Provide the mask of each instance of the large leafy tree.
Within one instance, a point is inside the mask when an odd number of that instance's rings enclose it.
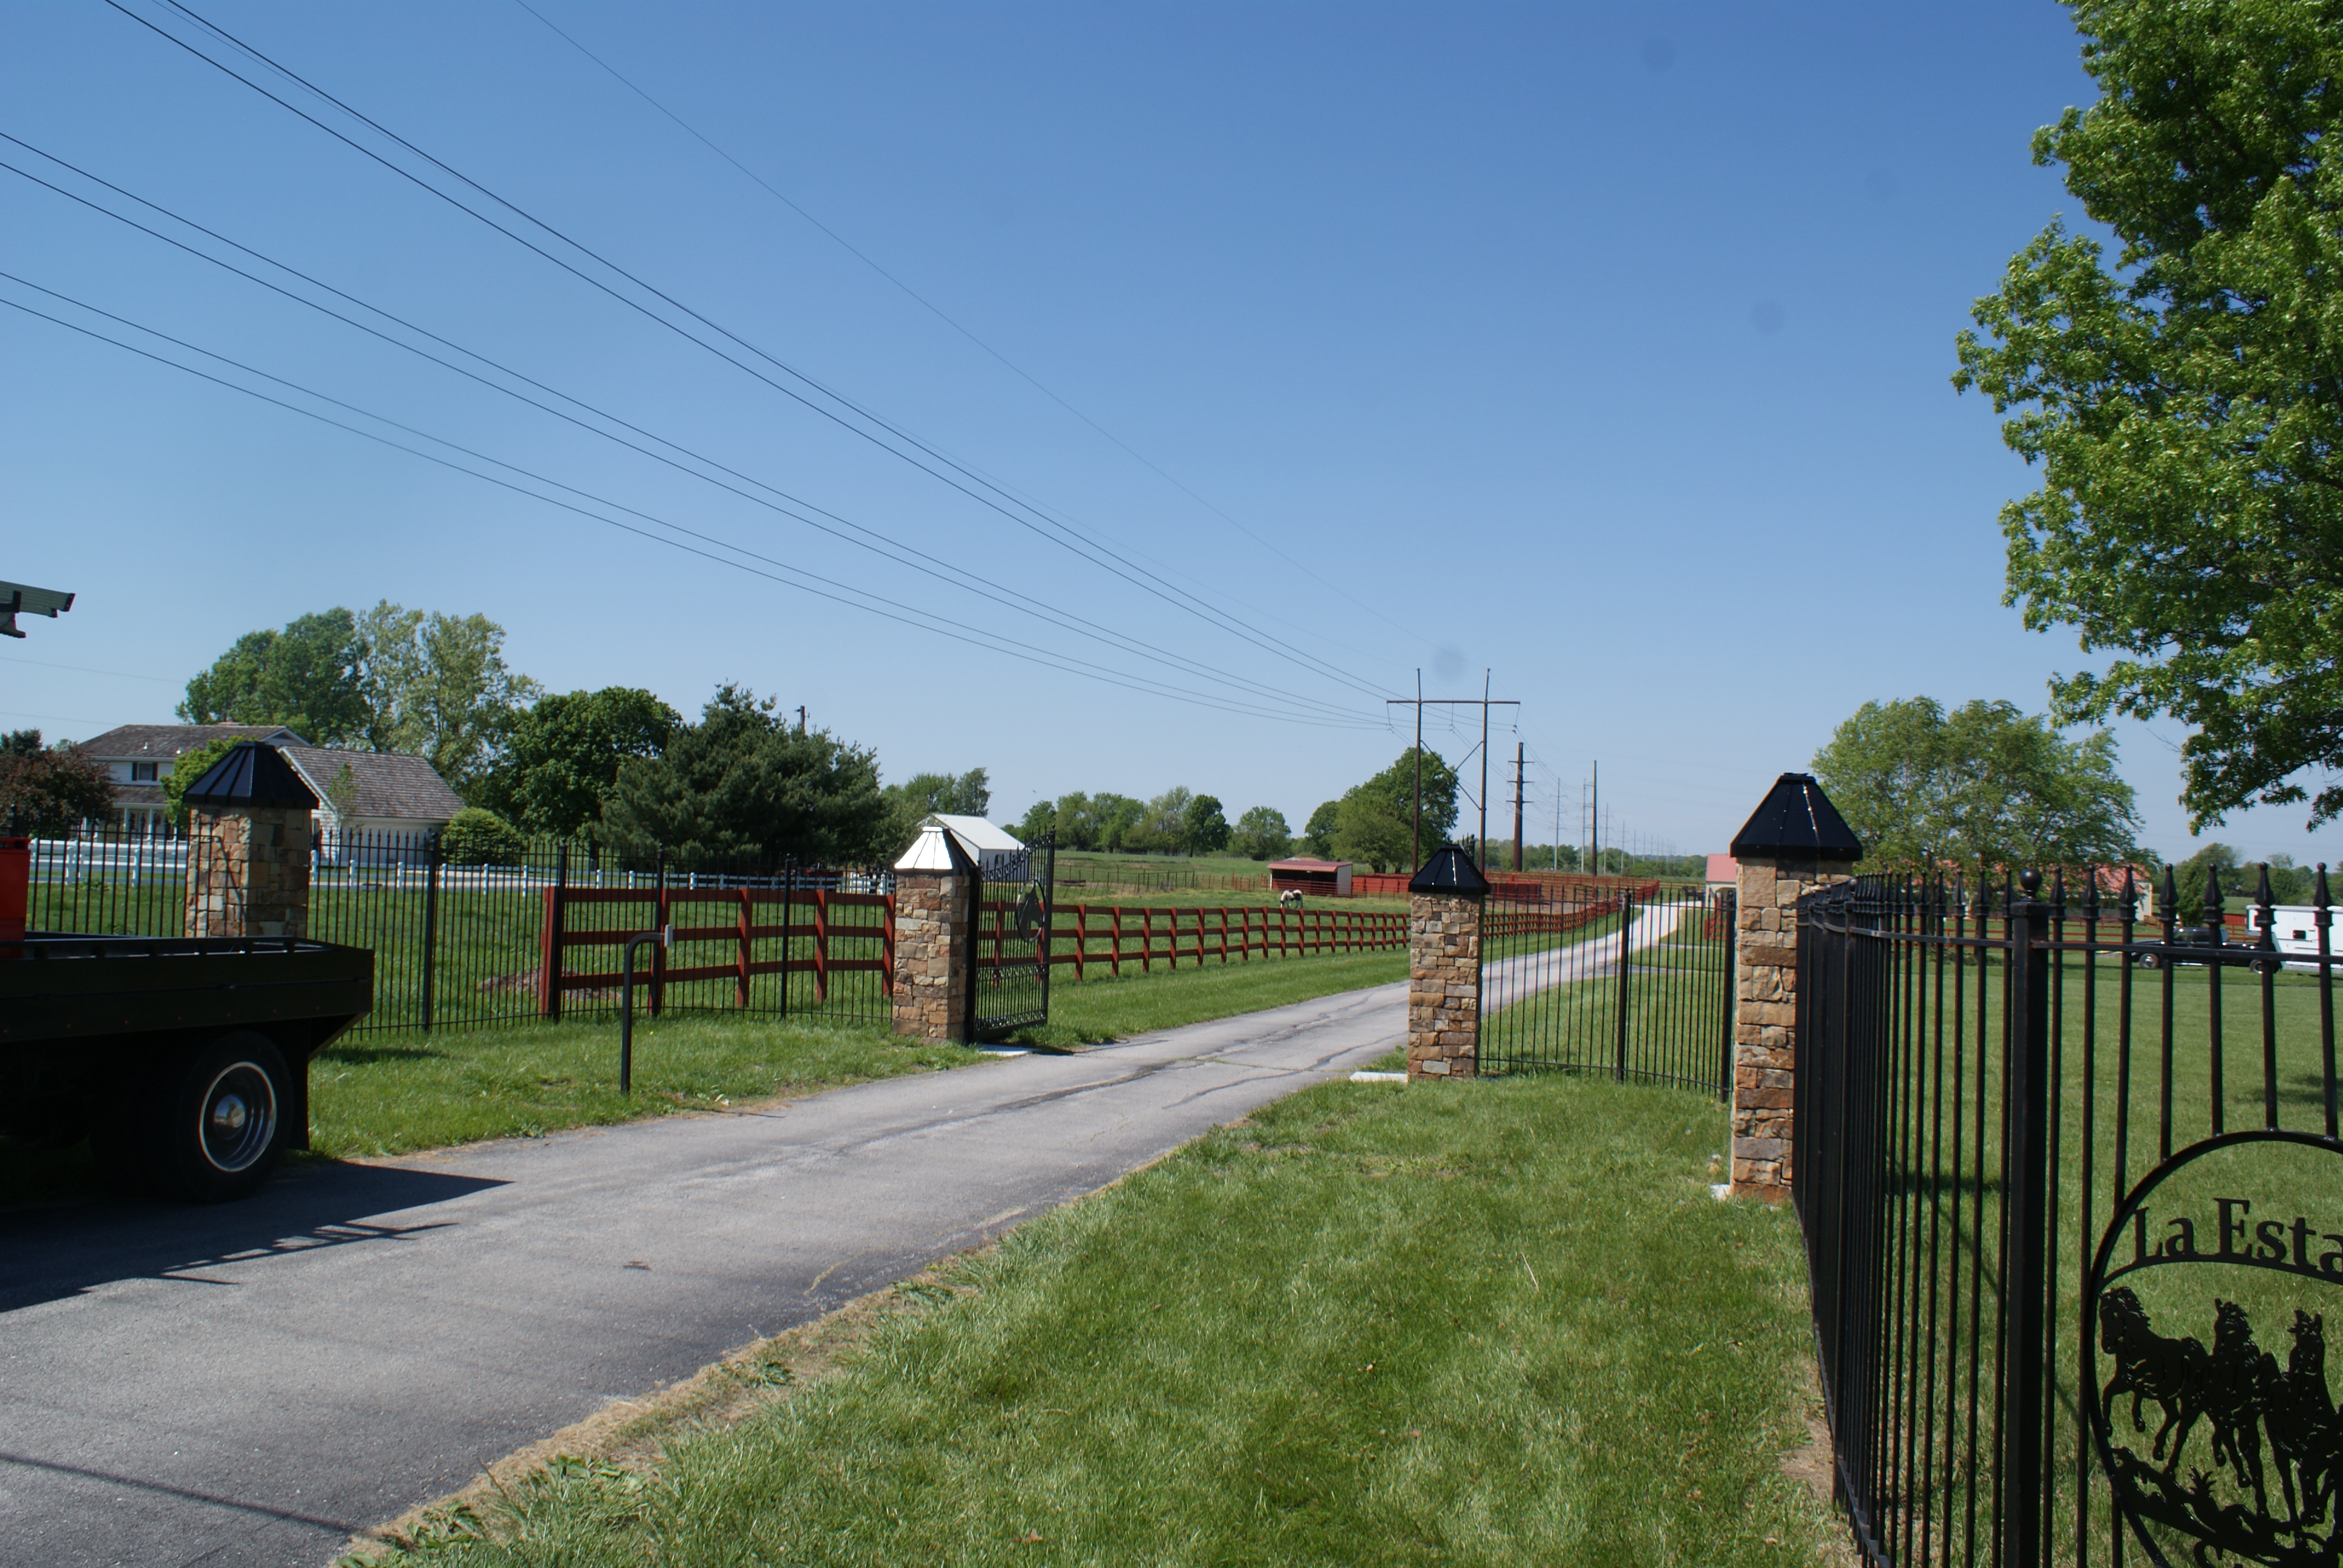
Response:
[[[498,763],[476,792],[480,803],[524,832],[573,835],[598,820],[625,760],[660,756],[681,716],[652,693],[638,689],[612,687],[592,691],[548,694],[512,717]]]
[[[1404,867],[1418,839],[1414,816],[1417,773],[1416,751],[1412,746],[1387,769],[1350,789],[1335,803],[1331,829],[1323,834],[1329,851],[1337,858],[1368,862],[1379,869]],[[1426,749],[1422,756],[1423,811],[1420,846],[1426,856],[1446,839],[1456,823],[1459,777],[1438,753]],[[1313,814],[1310,828],[1313,839],[1320,834],[1319,817]]]
[[[1213,795],[1197,795],[1190,803],[1183,820],[1184,847],[1191,855],[1211,855],[1219,853],[1229,845],[1232,830],[1225,818],[1222,803]]]
[[[2004,437],[2043,477],[2038,490],[2004,508],[2008,595],[2032,627],[2075,626],[2084,649],[2115,654],[2106,670],[2054,680],[2054,714],[2063,721],[2167,714],[2189,725],[2182,799],[2199,828],[2246,804],[2310,802],[2313,826],[2343,813],[2343,0],[2068,0],[2100,97],[2036,134],[2035,161],[2065,166],[2067,188],[2119,244],[2111,263],[2100,244],[2054,223],[2012,261],[1998,292],[1976,302],[1977,332],[1961,334],[1956,387],[1982,390],[2006,418]]]
[[[794,730],[777,715],[775,701],[728,683],[708,702],[699,723],[677,726],[661,757],[628,759],[621,764],[598,830],[603,839],[629,861],[646,865],[662,846],[674,864],[689,867],[743,859],[832,865],[876,859],[890,848],[893,816],[871,751],[840,741],[824,729]]]
[[[518,714],[542,693],[535,682],[510,670],[503,657],[504,628],[479,614],[459,617],[410,610],[384,600],[362,616],[340,608],[298,618],[282,629],[248,632],[190,683],[177,713],[189,722],[284,725],[316,744],[422,755],[466,799],[492,789],[491,778]]]
[[[987,769],[977,767],[960,776],[936,772],[920,773],[899,784],[887,787],[886,792],[894,819],[892,836],[897,852],[910,845],[928,816],[940,813],[986,818],[991,802]]]
[[[45,749],[37,729],[10,732],[0,739],[0,830],[57,838],[73,833],[82,823],[110,821],[115,805],[115,789],[103,766],[85,759],[65,745]]]
[[[2115,737],[2105,729],[2070,742],[2044,717],[2028,717],[2009,703],[1976,701],[1949,711],[1929,698],[1865,704],[1840,726],[1814,759],[1814,772],[1865,847],[1867,865],[1884,869],[1932,871],[1947,862],[1966,869],[2103,863],[2129,856],[2137,822],[2134,792],[2117,774]]]
[[[176,713],[186,721],[197,724],[229,723],[285,726],[315,744],[330,746],[367,741],[372,716],[363,678],[367,651],[355,615],[338,608],[297,618],[281,629],[258,629],[242,636],[209,667],[190,680]]]
[[[1276,859],[1287,853],[1293,838],[1287,820],[1277,809],[1265,806],[1257,806],[1245,810],[1234,825],[1231,847],[1237,853],[1260,861]]]

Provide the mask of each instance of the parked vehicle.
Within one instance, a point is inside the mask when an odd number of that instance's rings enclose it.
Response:
[[[88,1135],[109,1171],[161,1193],[201,1202],[242,1198],[266,1180],[287,1147],[308,1146],[308,1064],[313,1055],[364,1016],[372,1006],[372,950],[287,937],[173,939],[25,931],[26,840],[0,837],[0,1133],[56,1148]]]
[[[2287,959],[2287,969],[2314,973],[2318,970],[2319,933],[2318,918],[2321,911],[2311,906],[2275,906],[2270,910],[2273,943]],[[2261,909],[2251,905],[2246,911],[2247,924],[2254,940],[2260,940]],[[2343,935],[2329,928],[2328,938],[2330,955],[2336,953],[2335,943]]]

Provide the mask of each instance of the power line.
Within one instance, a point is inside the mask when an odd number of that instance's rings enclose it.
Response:
[[[219,258],[0,158],[2,169],[327,317],[734,496],[957,588],[975,588],[982,596],[1040,619],[1126,651],[1165,659],[1198,674],[1270,698],[1349,719],[1363,717],[1350,709],[1219,668],[1072,614],[1012,597],[1014,590],[779,488],[536,379],[218,233],[2,130],[0,137],[153,212],[457,353],[789,503],[779,505],[594,425]],[[833,528],[791,508],[802,508],[840,526]]]
[[[1359,599],[1245,526],[1056,393],[751,168],[669,107],[525,0],[514,3],[627,89],[935,317],[1121,450],[1246,538],[1362,609],[1394,626],[1400,624],[1383,610]]]
[[[1030,513],[1037,523],[893,446],[853,421],[776,380],[664,316],[271,92],[231,66],[115,0],[105,0],[109,6],[364,156],[610,297],[736,367],[758,381],[986,508],[1131,584],[1269,652],[1372,696],[1382,692],[1341,668],[1254,628],[1161,578],[1033,503],[1014,495],[927,443],[701,314],[442,161],[176,0],[164,3],[226,43],[600,266],[921,453]]]
[[[1225,700],[1130,672],[1075,662],[1051,652],[1004,642],[974,627],[777,560],[476,451],[113,315],[4,272],[5,277],[147,335],[535,481],[715,548],[702,548],[619,520],[239,384],[5,297],[1,305],[204,380],[520,495],[694,556],[964,643],[1115,686],[1228,712],[1325,727],[1372,728],[1363,720],[1354,726]],[[714,552],[719,548],[775,569],[768,570]]]

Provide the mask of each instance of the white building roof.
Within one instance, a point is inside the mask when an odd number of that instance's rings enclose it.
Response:
[[[976,859],[963,849],[961,860],[955,862],[950,841],[953,837],[936,819],[930,818],[913,842],[895,863],[894,869],[900,870],[950,871],[965,869]]]
[[[940,824],[948,829],[971,851],[1016,851],[1025,847],[1021,840],[981,818],[937,813],[925,819],[928,823]]]

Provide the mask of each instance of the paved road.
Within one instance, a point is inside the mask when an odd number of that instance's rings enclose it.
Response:
[[[1308,1082],[1346,1072],[1403,1038],[1404,985],[1389,985],[1063,1057],[1031,1055],[827,1093],[768,1112],[678,1119],[383,1163],[309,1168],[281,1178],[247,1202],[206,1211],[94,1203],[0,1217],[0,1563],[301,1567],[327,1563],[350,1533],[462,1484],[488,1462],[622,1398],[687,1375],[734,1346],[798,1323],[1102,1184],[1203,1131]]]

